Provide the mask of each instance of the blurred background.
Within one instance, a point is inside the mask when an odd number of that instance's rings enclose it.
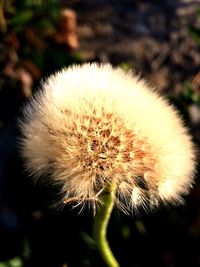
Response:
[[[200,142],[200,0],[184,0],[68,0],[0,0],[0,160],[0,267],[104,267],[91,238],[93,215],[87,208],[80,214],[69,206],[59,210],[52,207],[57,199],[59,189],[37,184],[25,173],[20,154],[20,134],[17,122],[24,104],[38,89],[40,81],[55,71],[75,63],[81,64],[85,62],[109,62],[124,69],[133,70],[148,80],[179,109],[191,131],[198,150]],[[184,205],[177,207],[164,207],[152,214],[141,211],[139,215],[134,214],[129,217],[114,210],[108,230],[108,238],[115,254],[122,267],[195,267],[200,266],[200,191],[197,165],[196,183]]]

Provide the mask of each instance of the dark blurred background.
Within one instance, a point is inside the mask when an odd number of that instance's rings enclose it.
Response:
[[[53,72],[74,63],[95,62],[107,62],[127,70],[132,69],[147,79],[179,109],[191,131],[198,150],[200,139],[200,1],[178,0],[80,0],[63,1],[55,0],[0,0],[0,123],[0,267],[104,267],[91,238],[93,215],[87,208],[80,214],[69,206],[62,209],[53,208],[55,201],[58,197],[59,189],[34,183],[24,170],[20,154],[20,134],[17,121],[21,114],[22,107],[37,90],[41,80]],[[122,267],[196,267],[200,265],[200,190],[197,165],[196,183],[189,196],[185,198],[185,206],[163,208],[150,214],[141,211],[139,215],[135,214],[127,216],[117,211],[113,213],[108,231],[108,236],[112,248]]]

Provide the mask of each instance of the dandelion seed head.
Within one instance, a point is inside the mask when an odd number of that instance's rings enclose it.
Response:
[[[133,209],[135,207],[148,205],[155,206],[162,202],[174,201],[179,203],[181,196],[187,193],[193,181],[195,165],[194,147],[191,138],[178,113],[169,103],[160,96],[145,82],[132,74],[124,72],[120,69],[114,69],[109,65],[86,64],[81,66],[75,66],[61,71],[49,77],[42,85],[42,89],[26,107],[24,112],[25,116],[21,125],[23,135],[22,146],[22,151],[27,170],[37,177],[45,175],[55,183],[61,183],[65,201],[76,200],[79,204],[88,200],[101,201],[101,191],[110,184],[114,184],[116,189],[116,204],[124,211]]]

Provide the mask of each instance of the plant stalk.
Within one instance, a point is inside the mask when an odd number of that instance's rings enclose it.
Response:
[[[107,265],[109,267],[119,267],[119,264],[115,258],[111,250],[106,237],[107,229],[110,218],[113,209],[114,203],[115,191],[111,186],[110,188],[105,190],[102,194],[102,204],[97,211],[96,215],[95,216],[93,230],[93,234],[98,250],[104,261]]]

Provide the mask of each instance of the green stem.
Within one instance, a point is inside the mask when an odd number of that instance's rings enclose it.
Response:
[[[110,267],[119,267],[119,264],[115,258],[111,250],[107,240],[106,238],[107,228],[114,204],[115,190],[111,188],[108,190],[109,189],[103,191],[102,198],[102,204],[99,208],[96,214],[94,222],[93,231],[94,238],[98,249],[105,263]]]

